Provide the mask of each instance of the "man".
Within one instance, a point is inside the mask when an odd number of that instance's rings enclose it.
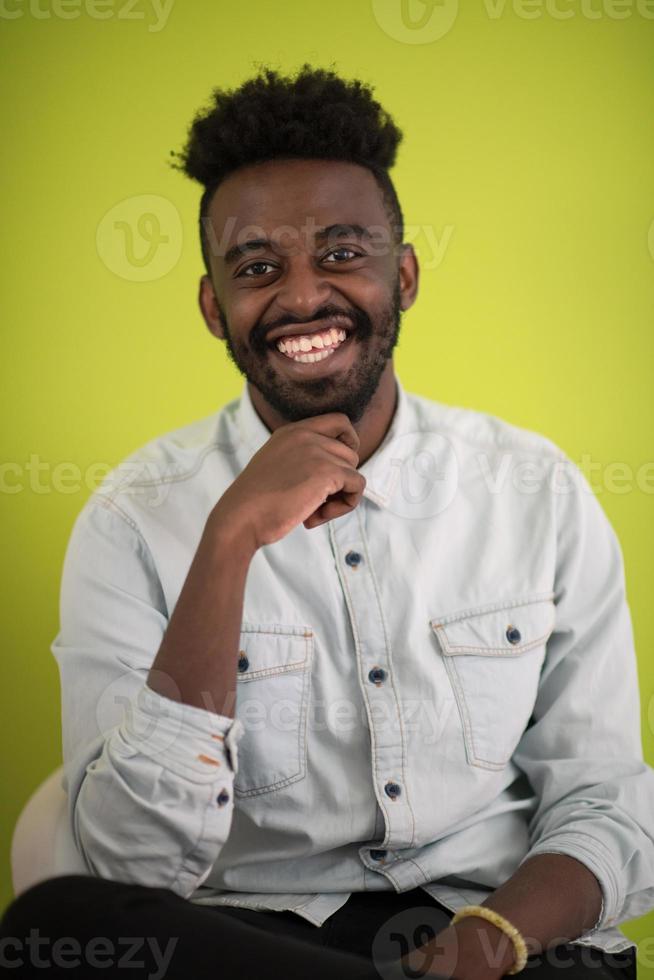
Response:
[[[90,874],[47,880],[19,897],[4,915],[4,937],[38,926],[49,936],[147,936],[176,941],[165,976],[220,977],[453,976],[466,980],[492,980],[519,970],[524,940],[532,976],[636,977],[635,948],[616,926],[654,907],[654,772],[642,761],[636,664],[619,543],[581,473],[551,440],[480,412],[450,407],[407,392],[392,369],[401,316],[418,296],[418,259],[403,239],[402,213],[389,174],[402,135],[365,86],[305,65],[292,79],[267,70],[232,92],[215,91],[213,106],[195,118],[179,167],[204,186],[199,230],[205,264],[198,300],[206,323],[246,379],[242,395],[211,416],[154,440],[125,461],[83,508],[71,536],[62,581],[61,629],[53,645],[62,679],[64,754],[71,827]],[[496,479],[507,458],[511,476]]]

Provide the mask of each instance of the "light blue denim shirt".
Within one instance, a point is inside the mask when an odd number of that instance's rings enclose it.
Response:
[[[170,889],[196,903],[294,911],[319,926],[356,891],[422,888],[450,909],[482,901],[534,853],[567,853],[585,864],[600,881],[604,903],[597,924],[574,941],[615,952],[633,945],[617,926],[654,908],[654,772],[643,760],[637,666],[620,549],[615,533],[581,471],[550,439],[482,412],[446,405],[406,391],[396,375],[398,400],[392,423],[379,449],[360,467],[368,483],[354,511],[310,531],[301,524],[280,541],[257,551],[248,570],[236,682],[235,718],[158,695],[145,683],[212,507],[270,436],[246,390],[214,414],[154,439],[123,460],[86,502],[72,529],[63,567],[59,631],[52,645],[61,675],[65,779],[73,835],[90,874]]]

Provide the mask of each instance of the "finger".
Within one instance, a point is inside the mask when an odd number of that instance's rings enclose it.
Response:
[[[358,453],[360,443],[360,439],[349,418],[345,413],[332,412],[307,418],[291,424],[299,427],[308,428],[313,431],[341,441]]]
[[[365,478],[354,469],[346,469],[343,488],[336,493],[328,496],[325,502],[318,507],[303,523],[308,527],[314,527],[347,513],[354,509],[359,503],[366,485]]]
[[[318,441],[318,445],[333,457],[336,456],[355,470],[359,462],[359,457],[357,452],[343,442],[334,438],[320,433],[315,433],[316,437]]]

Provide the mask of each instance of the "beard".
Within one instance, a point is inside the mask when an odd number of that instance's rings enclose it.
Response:
[[[249,345],[234,341],[225,312],[216,300],[222,318],[228,355],[241,375],[258,390],[267,403],[287,422],[293,422],[317,415],[332,412],[341,412],[348,416],[352,424],[359,422],[378,388],[380,380],[399,338],[401,317],[400,280],[397,276],[389,304],[374,321],[360,307],[346,310],[331,306],[322,308],[313,319],[318,320],[345,313],[351,320],[353,325],[350,342],[357,346],[354,362],[348,370],[313,378],[291,379],[283,375],[283,368],[274,366],[274,355],[265,339],[270,327],[259,324],[253,329]]]

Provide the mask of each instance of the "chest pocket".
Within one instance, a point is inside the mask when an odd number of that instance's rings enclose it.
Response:
[[[554,593],[517,598],[439,617],[430,621],[458,707],[469,765],[495,770],[502,769],[509,761],[530,719],[537,694],[541,668],[546,653],[546,643],[554,627],[555,619]]]
[[[258,624],[242,622],[237,676],[235,713],[243,725],[244,731],[238,746],[238,770],[234,783],[235,796],[252,796],[280,789],[306,776],[307,724],[313,644],[312,627],[301,625]]]

